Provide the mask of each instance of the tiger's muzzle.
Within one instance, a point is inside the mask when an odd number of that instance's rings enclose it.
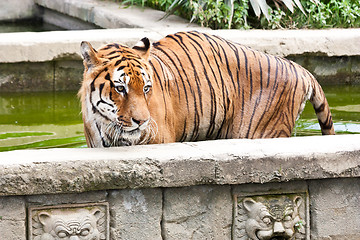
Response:
[[[121,137],[130,141],[135,141],[140,139],[142,132],[142,131],[146,129],[149,123],[150,119],[144,120],[137,120],[132,118],[131,121],[131,126],[124,126],[123,128],[123,132],[121,136]]]

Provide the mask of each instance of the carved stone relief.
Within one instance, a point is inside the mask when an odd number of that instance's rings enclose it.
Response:
[[[29,219],[28,223],[29,227],[29,239],[34,240],[105,240],[109,239],[109,224],[108,203],[95,203],[93,204],[59,205],[60,206],[38,207],[29,207]]]
[[[307,224],[306,219],[307,207],[305,194],[287,194],[283,195],[271,195],[235,197],[235,209],[233,233],[234,239],[239,240],[299,240],[306,239]]]

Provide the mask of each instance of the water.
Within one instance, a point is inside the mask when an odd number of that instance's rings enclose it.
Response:
[[[85,138],[83,132],[83,126],[80,113],[80,104],[75,92],[40,93],[0,93],[0,151],[5,151],[30,148],[77,147],[86,147]],[[324,90],[331,108],[337,134],[347,134],[360,133],[360,86],[326,86]],[[294,132],[295,136],[321,135],[320,128],[313,109],[309,102],[297,123]]]
[[[60,31],[65,29],[44,22],[40,19],[27,19],[29,20],[24,20],[12,22],[13,21],[0,22],[0,33],[19,32],[33,32],[54,31]]]
[[[83,126],[80,113],[80,104],[75,92],[60,92],[50,93],[0,93],[0,151],[4,151],[20,149],[33,148],[68,147],[86,147],[85,138],[83,132]]]
[[[332,116],[334,122],[334,126],[336,134],[353,134],[360,133],[360,86],[347,86],[342,85],[338,86],[324,86],[323,88],[331,110]],[[300,118],[297,122],[294,131],[293,135],[300,136],[321,135],[321,131],[315,114],[313,108],[309,102],[308,102]]]

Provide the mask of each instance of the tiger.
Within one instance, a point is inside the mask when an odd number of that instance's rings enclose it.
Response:
[[[220,139],[248,139],[290,137],[297,119],[303,110],[307,99],[312,103],[324,136],[335,134],[330,110],[322,88],[311,73],[296,63],[286,59],[261,52],[217,36],[196,31],[188,31],[168,35],[162,39],[151,44],[148,38],[143,38],[132,48],[119,43],[110,43],[95,50],[89,42],[83,41],[80,48],[84,66],[83,80],[79,92],[84,129],[84,133],[88,147],[107,147],[211,140]]]

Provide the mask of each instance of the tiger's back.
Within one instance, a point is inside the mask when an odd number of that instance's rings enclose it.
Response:
[[[223,138],[269,138],[290,136],[296,119],[303,109],[303,103],[312,95],[312,89],[318,86],[313,76],[306,70],[300,66],[288,60],[268,55],[218,37],[195,32],[171,34],[153,45],[151,64],[154,69],[158,69],[154,79],[167,94],[163,99],[164,112],[167,108],[165,101],[176,114],[167,114],[174,117],[174,127],[179,130],[176,137],[176,141],[192,141]]]
[[[148,72],[151,77],[152,85],[151,96],[145,98],[146,105],[142,104],[134,104],[133,108],[141,109],[146,107],[152,119],[156,125],[157,130],[153,132],[153,136],[145,143],[158,143],[190,141],[225,138],[263,138],[286,137],[290,136],[296,120],[303,109],[306,100],[310,99],[317,113],[324,134],[334,134],[330,111],[324,94],[320,86],[309,72],[297,64],[287,60],[262,53],[215,36],[196,32],[184,32],[170,35],[152,45],[151,51],[145,44],[134,48],[143,52],[149,51]],[[107,78],[115,82],[114,74]],[[110,73],[117,69],[107,69]],[[113,57],[109,62],[116,61]]]

